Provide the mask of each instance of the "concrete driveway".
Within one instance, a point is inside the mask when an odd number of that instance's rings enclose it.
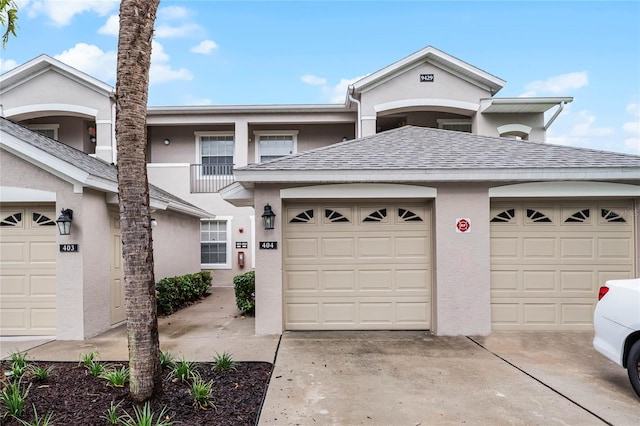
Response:
[[[497,332],[486,338],[436,337],[424,332],[286,332],[282,337],[273,374],[259,423],[263,425],[429,425],[437,424],[515,425],[596,425],[601,424],[636,425],[640,418],[640,404],[629,384],[624,370],[597,354],[591,347],[592,333],[530,333]]]

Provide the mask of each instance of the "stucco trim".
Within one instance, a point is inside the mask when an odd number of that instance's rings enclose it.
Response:
[[[532,127],[521,124],[508,124],[497,127],[498,135],[502,136],[503,134],[516,132],[519,133],[523,133],[529,135],[532,129]]]
[[[489,188],[489,198],[542,197],[583,198],[586,197],[635,197],[640,196],[640,185],[636,185],[615,183],[586,181],[575,182],[562,181],[558,182],[540,182],[515,184]]]
[[[280,189],[280,199],[300,199],[304,198],[327,199],[381,198],[436,198],[437,192],[437,188],[426,187],[413,185],[395,184],[361,184],[356,183],[352,184],[340,184],[320,185]]]
[[[56,193],[54,192],[28,188],[24,188],[4,186],[0,186],[0,202],[56,202]]]
[[[378,113],[405,108],[428,107],[449,108],[467,113],[471,112],[475,112],[479,109],[479,104],[449,99],[427,98],[416,98],[404,100],[394,101],[376,105],[374,105],[374,110]]]
[[[39,112],[58,111],[82,115],[87,117],[94,118],[97,116],[98,110],[79,105],[56,103],[49,104],[33,104],[7,109],[4,112],[6,118]]]
[[[640,180],[640,168],[621,168],[617,167],[595,168],[586,167],[571,169],[562,168],[554,169],[513,169],[495,168],[464,170],[466,169],[390,170],[356,170],[350,169],[338,170],[235,170],[236,180],[246,186],[251,186],[254,182],[269,183],[287,182],[292,183],[318,183],[322,182],[335,183],[369,182],[376,183],[433,182],[483,182],[516,181],[564,181],[568,180],[583,181],[587,178],[596,181],[606,180],[610,181],[621,180]]]
[[[237,207],[253,207],[254,201],[254,193],[253,189],[247,188],[237,182],[235,182],[223,188],[219,192],[220,196],[226,201],[232,204]]]

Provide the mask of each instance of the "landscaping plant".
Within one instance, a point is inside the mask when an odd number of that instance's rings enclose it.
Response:
[[[169,375],[169,378],[175,378],[181,381],[181,382],[185,382],[189,380],[197,373],[195,363],[190,361],[186,361],[183,356],[181,360],[175,362],[172,370]]]
[[[255,271],[251,271],[243,274],[234,276],[233,279],[237,308],[247,315],[253,315],[255,310]]]
[[[204,409],[214,406],[212,400],[212,394],[213,380],[205,382],[199,374],[195,373],[193,376],[193,381],[191,385],[191,391],[190,391],[194,401],[194,406]]]
[[[37,380],[43,381],[49,378],[49,377],[54,369],[54,366],[44,367],[37,365],[32,365],[29,369],[29,370]]]
[[[95,361],[88,364],[86,367],[89,371],[91,375],[95,377],[99,377],[103,375],[105,373],[111,368],[109,365],[105,364]]]
[[[231,370],[236,368],[236,362],[233,358],[231,354],[226,351],[221,354],[217,353],[213,358],[213,368],[219,372]]]
[[[127,412],[125,411],[123,416],[120,419],[120,424],[128,426],[170,426],[174,423],[170,421],[170,417],[166,414],[168,410],[166,406],[156,415],[151,409],[150,403],[146,402],[142,408],[135,406],[134,409],[134,414],[135,418]]]
[[[10,354],[11,376],[17,379],[21,378],[28,369],[27,352],[13,352]]]
[[[7,415],[17,417],[22,415],[24,408],[24,403],[31,387],[31,385],[23,389],[21,379],[17,380],[13,380],[6,383],[5,388],[0,391],[0,400],[2,401],[4,408],[4,412],[1,417],[6,417]]]
[[[111,401],[109,409],[108,408],[106,412],[104,415],[100,416],[100,418],[106,420],[109,424],[116,425],[121,423],[122,416],[118,416],[117,411],[122,402],[117,403],[119,404],[114,405],[113,401]]]
[[[164,352],[160,350],[160,364],[162,369],[169,368],[169,369],[174,367],[173,366],[177,358],[174,354],[169,351]]]
[[[107,380],[109,384],[115,387],[124,387],[125,382],[129,377],[129,369],[123,365],[120,369],[115,368],[107,370],[100,376]]]
[[[32,405],[34,416],[34,420],[30,422],[19,419],[17,419],[21,425],[26,426],[46,426],[53,425],[53,412],[48,412],[44,417],[40,418],[34,403]]]

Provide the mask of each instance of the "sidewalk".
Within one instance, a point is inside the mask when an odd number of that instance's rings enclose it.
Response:
[[[254,334],[255,318],[242,316],[236,308],[234,290],[230,287],[216,287],[211,290],[211,295],[199,303],[179,311],[168,317],[159,319],[160,346],[163,351],[169,351],[188,360],[201,362],[210,361],[215,354],[227,351],[238,361],[264,361],[273,363],[280,335],[258,336]],[[45,339],[15,338],[0,337],[0,348],[2,359],[6,358],[11,352],[28,350],[29,357],[34,360],[53,361],[77,361],[81,353],[96,352],[103,361],[128,360],[128,351],[125,325],[121,325],[95,337],[84,341],[66,341]]]

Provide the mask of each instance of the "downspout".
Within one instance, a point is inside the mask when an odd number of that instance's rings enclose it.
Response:
[[[111,97],[112,102],[111,109],[111,132],[112,154],[112,163],[117,165],[117,154],[116,131],[116,111],[115,92],[112,92]]]
[[[361,102],[352,96],[353,86],[349,86],[348,89],[348,96],[349,100],[357,104],[357,129],[356,138],[360,138],[362,133],[361,107]]]
[[[564,108],[565,103],[563,100],[560,104],[558,109],[551,118],[544,126],[544,130],[546,131],[551,125],[563,110]]]

